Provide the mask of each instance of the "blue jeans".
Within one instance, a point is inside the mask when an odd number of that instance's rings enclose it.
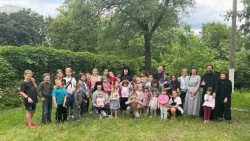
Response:
[[[168,111],[167,113],[167,108],[165,107],[160,107],[160,113],[161,119],[167,119],[167,115]]]

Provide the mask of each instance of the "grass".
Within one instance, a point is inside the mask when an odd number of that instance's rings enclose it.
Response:
[[[28,140],[57,140],[64,141],[68,140],[72,141],[79,140],[94,140],[96,141],[101,140],[105,141],[120,140],[120,141],[127,140],[131,141],[144,140],[152,140],[156,141],[163,140],[180,141],[178,140],[189,141],[203,140],[210,141],[233,141],[237,140],[242,141],[246,141],[250,140],[250,111],[238,111],[234,110],[232,111],[233,123],[229,124],[225,122],[212,122],[208,124],[203,124],[202,120],[198,118],[194,119],[187,117],[182,117],[174,121],[169,120],[165,121],[161,121],[158,117],[156,118],[143,117],[139,119],[135,119],[122,116],[116,119],[101,119],[88,116],[75,122],[72,121],[67,123],[58,125],[54,123],[43,125],[42,124],[36,129],[26,129],[24,119],[24,108],[17,108],[4,111],[0,111],[0,141],[12,141],[19,140],[23,141]],[[233,107],[242,108],[250,110],[249,103],[240,104],[235,100],[233,103]],[[39,103],[35,116],[35,121],[41,121],[41,107]],[[233,97],[233,99],[241,99],[242,95],[240,93],[236,93]],[[250,98],[250,93],[244,95],[244,100],[246,97],[248,102]]]

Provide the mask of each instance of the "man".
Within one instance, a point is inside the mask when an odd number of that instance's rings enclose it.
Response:
[[[158,82],[163,79],[164,71],[164,70],[163,66],[158,66],[157,69],[157,73],[156,78],[158,81]]]
[[[219,80],[217,75],[214,73],[213,68],[214,70],[213,65],[210,64],[206,66],[206,73],[203,75],[201,81],[202,79],[201,83],[202,81],[201,85],[204,89],[203,88],[202,99],[200,111],[200,116],[203,117],[203,109],[202,105],[204,101],[204,96],[206,92],[208,87],[212,87],[214,92],[214,95],[215,97],[218,92],[218,80]],[[215,116],[213,112],[212,113],[211,117],[213,120]]]

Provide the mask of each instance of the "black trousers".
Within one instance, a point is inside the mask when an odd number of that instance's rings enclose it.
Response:
[[[57,107],[57,122],[62,122],[67,121],[67,108],[63,107],[63,104],[59,105]]]
[[[185,99],[187,91],[181,91],[180,97],[182,102],[182,104],[180,105],[183,109],[185,103]]]

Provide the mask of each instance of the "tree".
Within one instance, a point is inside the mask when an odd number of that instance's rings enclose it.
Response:
[[[11,45],[18,46],[25,45],[29,44],[34,45],[43,43],[45,41],[44,24],[44,20],[43,16],[42,16],[37,13],[33,12],[29,9],[25,9],[19,11],[15,13],[8,14],[4,13],[0,13],[0,45]]]
[[[151,72],[151,61],[152,53],[151,49],[152,45],[152,39],[155,33],[158,29],[165,30],[170,30],[170,29],[178,26],[179,16],[180,12],[186,12],[187,14],[186,8],[194,4],[193,0],[97,0],[93,1],[99,6],[100,11],[106,15],[106,21],[113,23],[113,21],[119,21],[113,26],[118,26],[122,28],[126,28],[128,30],[138,33],[143,36],[144,44],[145,69]]]

